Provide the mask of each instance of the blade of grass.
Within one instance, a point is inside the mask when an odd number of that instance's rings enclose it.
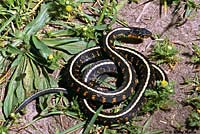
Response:
[[[24,126],[19,129],[19,130],[24,129],[31,125],[37,121],[45,117],[47,117],[53,115],[63,114],[63,112],[61,111],[55,111],[57,112],[52,112],[45,115],[39,116],[37,117],[33,120]]]
[[[98,115],[103,108],[103,105],[101,105],[97,110],[95,114],[94,114],[92,118],[88,124],[87,127],[83,133],[84,134],[88,134],[92,127],[98,116]]]
[[[60,134],[67,134],[65,133],[69,134],[72,133],[78,129],[82,127],[86,124],[86,121],[80,123],[76,125],[75,125],[72,127],[64,131],[59,133]]]
[[[104,20],[106,9],[107,11],[108,2],[109,1],[105,0],[104,3],[103,9],[101,14],[97,23],[97,26],[101,24],[102,24],[103,18]]]
[[[152,120],[152,116],[150,116],[145,123],[142,129],[142,133],[145,133],[150,124],[151,120]]]
[[[5,31],[5,29],[16,17],[16,15],[14,15],[11,17],[4,23],[3,24],[0,28],[0,34],[4,29]]]

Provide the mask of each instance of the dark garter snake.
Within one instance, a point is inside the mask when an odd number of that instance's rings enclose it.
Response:
[[[109,32],[105,37],[101,46],[99,46],[88,48],[75,55],[73,58],[71,58],[67,66],[64,71],[65,72],[64,79],[66,88],[51,88],[37,92],[25,100],[13,113],[17,113],[33,100],[40,96],[51,93],[57,93],[62,92],[67,95],[70,89],[80,95],[82,99],[81,102],[85,105],[84,111],[92,113],[91,115],[95,113],[97,106],[102,105],[113,107],[122,103],[131,97],[131,99],[127,105],[121,110],[117,112],[113,113],[102,111],[98,116],[98,120],[102,123],[112,124],[112,123],[128,121],[132,117],[135,115],[136,111],[140,108],[142,104],[144,99],[143,95],[146,89],[155,87],[155,82],[158,80],[168,80],[167,76],[161,68],[149,62],[149,60],[142,54],[136,50],[125,47],[119,46],[115,46],[114,43],[115,40],[128,39],[141,40],[152,36],[151,32],[144,28],[130,27],[124,27],[120,28],[117,28]],[[116,74],[116,76],[120,76],[120,82],[115,90],[110,89],[104,90],[99,89],[95,82],[98,77],[107,73]]]

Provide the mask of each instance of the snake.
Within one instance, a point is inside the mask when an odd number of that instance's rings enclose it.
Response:
[[[115,113],[106,113],[106,112],[98,114],[98,122],[105,124],[110,124],[126,122],[132,119],[136,114],[141,107],[144,100],[143,95],[144,92],[146,88],[151,88],[155,87],[155,83],[148,84],[144,84],[142,81],[136,88],[137,88],[137,90],[134,97],[131,98],[131,100],[127,106],[122,110]],[[87,69],[84,73],[83,78],[85,82],[89,83],[94,80],[98,78],[101,74],[98,72],[112,73],[116,73],[117,75],[117,70],[115,64],[110,60],[103,60],[99,63],[105,63],[104,65],[96,64],[93,65]],[[164,71],[158,66],[154,64],[151,64],[154,74],[155,75],[151,76],[151,81],[160,81],[164,80],[168,81],[168,79]],[[91,113],[87,115],[91,115],[95,114],[98,107],[96,105],[97,102],[92,101],[87,99],[83,99],[83,104],[86,108],[83,109],[85,113]],[[137,70],[138,72],[138,74],[143,73],[142,70]],[[100,106],[101,104],[97,105]],[[117,105],[113,106],[116,107],[116,106]],[[113,69],[108,69],[111,68]]]
[[[99,101],[103,103],[116,103],[124,100],[131,95],[134,91],[137,84],[137,75],[134,68],[125,57],[129,57],[129,54],[125,54],[124,56],[116,51],[116,47],[114,45],[114,40],[122,39],[126,37],[130,39],[141,39],[150,37],[152,34],[151,32],[144,28],[132,27],[131,28],[125,27],[121,27],[113,30],[108,33],[103,41],[105,41],[104,42],[101,47],[95,47],[89,48],[83,51],[78,54],[71,60],[69,68],[69,76],[68,74],[69,80],[68,79],[70,85],[69,88],[73,89],[76,92],[84,96],[85,97],[90,98],[93,100]],[[116,90],[112,91],[108,90],[109,91],[102,91],[96,90],[92,88],[82,81],[81,72],[84,66],[91,62],[93,62],[100,59],[106,56],[112,60],[118,67],[123,75],[123,80],[121,86],[119,86]],[[143,70],[148,72],[147,73],[144,77],[149,77],[145,80],[147,84],[148,83],[150,74],[150,69],[148,61],[143,60],[145,61],[145,65],[149,67]],[[129,58],[133,60],[135,60],[133,56]],[[135,52],[131,52],[129,53],[133,53]],[[134,61],[129,61],[132,62]]]
[[[141,107],[144,102],[144,93],[147,88],[151,88],[155,87],[155,81],[160,80],[164,80],[169,81],[164,71],[158,66],[152,63],[141,53],[133,49],[123,46],[115,45],[115,40],[123,40],[127,41],[129,39],[136,40],[140,42],[144,40],[143,39],[152,37],[152,33],[148,30],[144,28],[134,27],[120,27],[110,31],[103,39],[102,45],[97,46],[88,48],[80,52],[71,58],[68,63],[64,71],[65,73],[64,77],[64,81],[65,87],[58,87],[45,89],[38,92],[34,94],[26,99],[16,108],[14,112],[15,114],[19,112],[28,104],[35,99],[41,96],[52,93],[58,93],[62,92],[67,95],[69,90],[74,92],[79,95],[84,106],[84,111],[91,113],[90,115],[95,114],[97,103],[101,105],[110,106],[115,107],[113,106],[119,105],[131,97],[131,99],[126,107],[121,110],[115,113],[107,113],[103,111],[98,115],[98,121],[107,124],[117,123],[129,121],[137,112]],[[98,89],[98,86],[95,82],[97,78],[106,73],[116,74],[116,76],[120,76],[120,82],[115,90],[111,89],[103,90]]]

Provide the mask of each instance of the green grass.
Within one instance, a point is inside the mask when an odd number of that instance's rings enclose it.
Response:
[[[193,47],[193,53],[191,59],[194,64],[200,64],[200,47],[198,45],[194,44],[193,43],[192,49]]]
[[[155,46],[154,44],[153,50],[150,56],[151,59],[157,61],[156,63],[158,64],[162,64],[165,63],[171,65],[169,66],[174,66],[179,60],[178,55],[178,51],[175,45],[171,43],[170,42],[168,39],[163,39],[165,40],[160,40],[156,41]]]
[[[193,79],[185,80],[185,83],[184,84],[192,86],[191,94],[190,97],[189,97],[185,100],[186,104],[192,106],[193,108],[193,109],[188,117],[186,121],[188,127],[193,128],[200,128],[200,78],[199,78],[200,76],[196,75],[195,76]]]
[[[163,81],[157,81],[157,87],[154,89],[147,89],[145,92],[145,96],[147,100],[147,101],[142,108],[141,112],[146,113],[146,112],[150,112],[150,113],[156,110],[160,109],[165,110],[169,110],[175,103],[176,102],[171,99],[170,100],[170,95],[174,94],[174,84],[172,82],[164,84],[166,83]]]
[[[127,27],[126,22],[122,21],[117,18],[118,11],[128,2],[128,0],[116,1],[98,0],[98,4],[95,0],[38,0],[4,0],[0,2],[0,84],[5,85],[7,93],[3,102],[0,102],[0,106],[5,114],[0,116],[0,123],[3,124],[5,120],[24,99],[31,95],[36,91],[51,87],[57,87],[60,77],[56,78],[52,76],[52,72],[61,69],[73,55],[84,49],[101,43],[103,32],[108,31],[112,28],[113,24],[117,23]],[[77,119],[81,122],[74,127],[59,133],[72,132],[79,128],[87,126],[87,123],[83,119],[87,119],[81,111],[76,96],[70,102],[64,95],[48,95],[40,98],[39,107],[42,111],[35,120],[25,125],[24,127],[31,125],[36,121],[44,117],[57,114],[64,114]],[[130,133],[159,133],[160,131],[151,132],[147,130],[148,125],[143,126],[135,125],[135,120],[129,124],[118,124],[112,129],[97,124],[97,127],[93,127],[95,119],[97,115],[96,114],[90,122],[90,128],[86,128],[84,132],[95,132],[99,129],[98,125],[103,133],[129,132]],[[153,59],[158,60],[158,64],[165,63],[170,64],[174,64],[178,61],[176,55],[178,51],[167,39],[162,42],[157,42],[153,52]],[[152,106],[149,101],[144,108],[146,112],[152,112],[156,109],[164,109],[164,97],[168,98],[171,93],[171,87],[165,90],[160,87],[159,92],[152,90],[148,90],[145,96],[159,102]],[[191,0],[187,1],[175,0],[172,2],[177,4],[175,12],[176,11],[184,7],[184,17],[188,18],[193,16],[199,8],[199,4]],[[194,53],[192,60],[193,63],[199,63],[199,46],[193,45]],[[0,133],[7,132],[10,126],[0,126]],[[15,123],[19,122],[20,115],[14,115]],[[55,101],[54,105],[51,102],[53,97]],[[145,124],[149,124],[150,120],[145,123]],[[179,4],[180,2],[184,5]]]

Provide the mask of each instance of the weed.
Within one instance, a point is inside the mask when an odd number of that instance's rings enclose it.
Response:
[[[0,126],[0,133],[3,134],[8,134],[8,129],[6,127],[2,126]]]
[[[200,10],[200,3],[193,0],[189,0],[185,1],[180,1],[183,2],[184,6],[184,10],[185,8],[184,12],[183,17],[187,18],[191,16],[195,11],[196,13],[199,8]]]
[[[187,98],[186,102],[187,104],[192,106],[193,108],[193,109],[186,121],[188,127],[193,128],[199,128],[200,126],[200,82],[198,74],[197,76],[196,74],[193,80],[189,80],[184,83],[191,84],[193,88],[191,97]]]
[[[0,84],[5,83],[7,92],[4,101],[0,104],[6,117],[1,116],[1,125],[10,114],[16,121],[19,117],[12,114],[14,108],[18,105],[28,96],[34,92],[37,92],[35,90],[58,86],[58,80],[52,77],[52,72],[61,68],[73,54],[75,54],[88,47],[94,46],[101,42],[103,32],[109,29],[115,22],[122,23],[117,18],[117,11],[119,10],[120,6],[127,2],[128,0],[120,1],[119,6],[116,0],[109,1],[103,0],[50,0],[46,1],[42,0],[31,0],[27,1],[23,0],[4,0],[0,2],[0,58]],[[34,122],[44,117],[57,114],[65,114],[77,119],[83,117],[76,98],[73,98],[71,102],[60,94],[53,98],[51,94],[40,98],[39,106],[42,111],[39,116],[30,123],[26,124],[24,128],[30,125]],[[146,95],[149,100],[144,107],[144,111],[152,112],[156,108],[166,109],[166,105],[168,101],[168,97],[172,92],[171,84],[164,82],[158,82],[158,89],[152,90],[147,90]],[[166,40],[155,45],[153,59],[158,60],[158,64],[165,63],[174,64],[178,61],[176,56],[177,52],[176,48]],[[117,129],[111,129],[104,127],[101,129],[103,133],[121,133],[125,132],[136,133],[156,133],[146,129],[149,123],[148,120],[144,126],[138,126],[132,123],[126,124],[116,124]],[[185,16],[189,17],[191,13],[199,8],[199,4],[194,2],[193,0],[187,1],[180,1],[185,3]],[[85,133],[92,132],[98,132],[99,126],[92,128],[98,112],[89,123],[89,127],[85,131]],[[64,133],[72,132],[78,128],[80,128],[87,124],[86,122],[82,122],[63,132]],[[193,62],[199,63],[199,48],[193,46],[194,52]],[[7,127],[0,126],[0,133],[7,133]],[[196,106],[196,101],[193,100],[189,101],[192,105]],[[55,103],[51,103],[52,99],[54,99]],[[196,107],[196,112],[200,111]],[[139,0],[130,0],[136,2]],[[195,117],[195,122],[197,122]]]
[[[115,0],[111,2],[107,1],[100,1],[99,4],[106,5],[103,9],[101,6],[93,6],[94,1],[88,1],[89,4],[83,8],[85,1],[63,0],[49,1],[45,2],[42,0],[39,2],[34,0],[32,1],[16,0],[18,1],[9,0],[11,1],[1,1],[0,10],[0,20],[1,24],[0,29],[1,39],[0,50],[0,66],[1,70],[0,83],[5,82],[5,78],[10,77],[9,82],[5,83],[7,88],[7,93],[2,107],[5,115],[4,119],[11,115],[15,107],[21,103],[26,97],[28,95],[36,91],[33,90],[44,89],[50,87],[58,87],[58,80],[52,77],[51,74],[53,70],[60,69],[72,55],[77,53],[87,47],[95,46],[101,39],[103,31],[107,30],[116,20],[116,9],[114,8],[116,4]],[[72,105],[68,104],[66,100],[62,98],[62,103],[56,103],[56,105],[50,105],[51,94],[50,96],[40,97],[39,106],[42,111],[39,117],[26,126],[43,117],[59,113],[69,115],[73,117],[81,117],[81,113],[79,107],[76,107],[76,100],[74,100]],[[87,10],[92,10],[93,13],[85,12]],[[58,95],[55,99],[59,101],[60,97]],[[105,25],[105,20],[110,23]]]
[[[142,108],[142,113],[151,112],[152,112],[157,109],[161,109],[166,110],[170,109],[171,106],[175,104],[175,103],[171,98],[170,100],[169,96],[174,93],[173,85],[175,85],[171,82],[169,83],[165,81],[157,81],[157,88],[153,89],[147,89],[145,92],[145,96],[147,100],[147,101]]]
[[[172,66],[176,64],[178,62],[179,58],[177,57],[178,51],[175,46],[174,44],[170,43],[171,42],[167,39],[162,40],[164,41],[157,41],[153,48],[152,55],[151,53],[150,57],[152,60],[156,60],[157,62],[157,64],[161,64],[166,63]]]
[[[92,132],[94,133],[99,133],[97,132],[104,134],[111,134],[122,133],[139,134],[150,134],[148,133],[155,134],[159,134],[163,132],[160,130],[149,130],[149,126],[152,118],[151,117],[147,119],[144,123],[144,125],[137,125],[137,122],[140,121],[134,118],[134,119],[130,122],[123,124],[114,124],[110,127],[106,126],[102,126],[96,125],[94,128],[94,130],[97,130]]]
[[[193,63],[196,64],[200,64],[200,47],[198,45],[194,44],[193,43],[192,49],[193,47],[193,53],[192,58],[191,58]]]

